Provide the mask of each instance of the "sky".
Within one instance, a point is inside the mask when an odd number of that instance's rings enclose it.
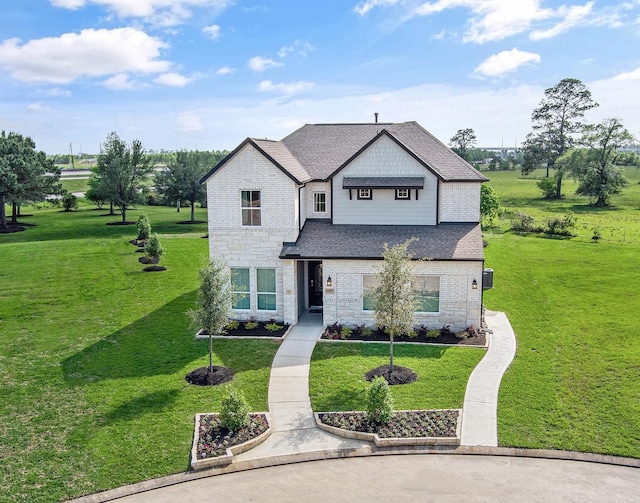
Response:
[[[460,129],[474,128],[478,146],[512,146],[521,142],[531,129],[531,114],[546,90],[565,78],[580,79],[601,106],[587,113],[587,120],[594,123],[615,116],[635,135],[640,137],[640,0],[340,0],[2,0],[0,7],[0,129],[30,136],[46,153],[96,153],[111,130],[127,142],[138,138],[147,150],[232,149],[248,137],[280,139],[306,123],[372,123],[377,112],[381,123],[415,120],[445,143]]]

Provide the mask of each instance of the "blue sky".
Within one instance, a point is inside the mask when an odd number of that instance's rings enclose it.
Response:
[[[74,151],[95,152],[111,130],[126,140],[140,139],[147,149],[232,149],[248,136],[279,139],[305,123],[338,122],[371,122],[376,111],[382,123],[415,120],[446,143],[458,129],[473,127],[482,146],[513,145],[530,132],[530,115],[546,89],[567,77],[582,79],[601,106],[588,114],[591,123],[617,116],[632,133],[640,137],[640,0],[553,1],[537,0],[326,0],[321,2],[281,0],[2,0],[0,7],[0,128],[32,136],[38,148],[50,153],[67,153],[72,142]]]

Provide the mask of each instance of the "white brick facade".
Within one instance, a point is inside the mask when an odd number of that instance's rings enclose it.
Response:
[[[439,222],[480,222],[480,188],[481,184],[476,182],[440,182],[439,207]]]

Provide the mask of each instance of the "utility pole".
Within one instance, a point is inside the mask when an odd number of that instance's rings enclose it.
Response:
[[[70,142],[69,146],[69,150],[71,159],[71,163],[72,169],[73,171],[75,169],[74,164],[74,159],[73,155],[72,142]]]

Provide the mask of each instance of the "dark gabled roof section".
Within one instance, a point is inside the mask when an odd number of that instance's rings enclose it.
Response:
[[[376,177],[372,176],[368,177],[345,177],[343,179],[343,189],[350,189],[368,188],[375,189],[382,188],[419,189],[424,188],[425,177]]]
[[[273,164],[292,180],[298,184],[302,184],[311,179],[308,174],[282,143],[278,141],[247,138],[235,149],[210,170],[199,182],[204,183],[216,172],[220,169],[248,144],[251,145]]]
[[[319,259],[338,259],[377,260],[383,258],[384,243],[390,246],[402,243],[415,236],[418,240],[410,244],[409,251],[417,259],[425,259],[455,261],[484,261],[484,255],[480,225],[472,223],[458,224],[441,224],[437,226],[393,225],[335,225],[326,220],[307,220],[295,244],[287,243],[282,248],[280,258]]]

